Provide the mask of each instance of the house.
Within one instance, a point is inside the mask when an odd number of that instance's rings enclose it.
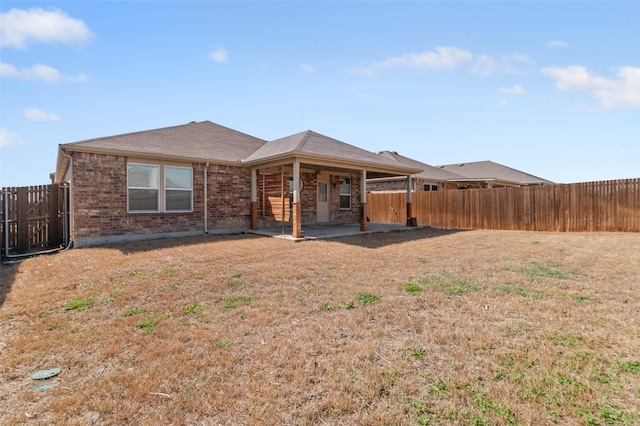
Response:
[[[378,155],[395,161],[399,164],[423,169],[411,177],[411,191],[429,191],[445,189],[458,189],[525,186],[553,184],[553,182],[532,175],[491,161],[484,161],[465,163],[459,163],[435,167],[398,154],[392,151],[381,151]],[[403,176],[395,177],[373,178],[367,180],[369,191],[376,192],[406,190],[408,182],[407,178]]]
[[[421,169],[422,171],[413,175],[411,182],[411,191],[430,191],[446,189],[449,181],[466,178],[465,177],[449,171],[423,163],[401,155],[394,151],[382,151],[377,153],[382,157],[387,158],[400,164]],[[367,180],[368,189],[372,192],[395,191],[402,191],[406,190],[408,182],[405,176],[372,178]]]
[[[461,189],[472,188],[503,187],[511,187],[541,185],[553,184],[553,182],[491,161],[477,161],[479,162],[460,163],[438,166],[439,169],[459,175],[464,177],[461,179],[451,179],[447,182]]]
[[[292,224],[292,237],[304,237],[303,225],[319,223],[360,223],[360,229],[366,231],[366,183],[368,178],[408,177],[421,170],[311,131],[303,132],[269,142],[207,121],[99,138],[59,145],[54,183],[68,184],[70,193],[70,235],[76,246],[103,244],[131,240],[232,232],[281,226],[283,222]],[[410,211],[411,193],[407,190],[407,205]]]

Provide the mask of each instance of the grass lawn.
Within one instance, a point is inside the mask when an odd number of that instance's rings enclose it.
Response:
[[[137,424],[216,425],[220,424],[445,425],[640,424],[640,234],[603,233],[587,234],[481,231],[454,232],[423,229],[410,231],[298,243],[256,236],[217,236],[125,244],[119,246],[79,249],[2,266],[0,300],[0,424]],[[33,372],[60,367],[57,377],[37,381],[30,379]],[[47,390],[37,391],[39,385],[54,385]]]

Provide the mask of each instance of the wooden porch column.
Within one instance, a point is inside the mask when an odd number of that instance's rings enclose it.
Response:
[[[413,217],[412,210],[412,178],[410,174],[407,178],[407,194],[406,217],[406,226],[413,227],[417,226],[417,222],[415,217]]]
[[[361,206],[360,229],[361,232],[367,231],[367,213],[366,204],[367,200],[366,189],[367,191],[366,184],[366,178],[367,174],[366,170],[363,169],[361,179]]]
[[[300,165],[299,161],[293,161],[293,200],[292,205],[293,209],[292,214],[293,214],[292,227],[292,236],[295,238],[303,238],[304,234],[302,230],[301,203],[300,198]]]
[[[254,167],[251,170],[251,196],[250,200],[251,230],[258,230],[257,210],[258,212],[257,187],[257,171]]]

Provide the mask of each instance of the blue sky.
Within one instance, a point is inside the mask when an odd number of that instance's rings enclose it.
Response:
[[[552,1],[346,2],[80,1],[3,1],[0,5],[0,187],[46,184],[55,168],[58,144],[111,135],[208,120],[270,141],[309,129],[374,152],[387,149],[432,165],[491,160],[560,183],[640,177],[640,1]]]

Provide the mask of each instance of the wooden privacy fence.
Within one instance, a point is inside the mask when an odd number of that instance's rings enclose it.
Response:
[[[418,224],[444,229],[483,229],[586,232],[605,231],[640,232],[640,179],[619,180],[538,186],[420,192],[413,192],[412,208]],[[370,193],[367,198],[367,212],[371,222],[406,223],[406,193]]]
[[[42,185],[38,186],[2,188],[2,209],[0,213],[0,225],[2,241],[2,256],[4,257],[29,253],[62,247],[64,237],[65,225],[64,220],[66,216],[64,209],[67,204],[65,198],[67,192],[58,185]]]

